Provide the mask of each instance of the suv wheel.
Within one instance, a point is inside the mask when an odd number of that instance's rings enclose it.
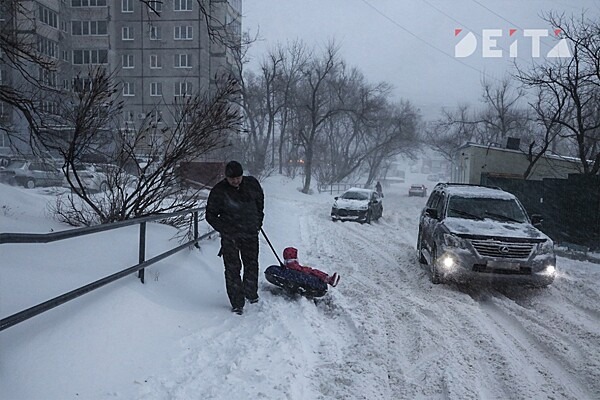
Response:
[[[32,189],[36,187],[36,184],[34,179],[28,179],[25,183],[25,187],[29,189]]]
[[[372,216],[372,211],[369,209],[367,212],[367,214],[365,219],[365,223],[370,224],[371,224]]]
[[[438,269],[437,249],[434,247],[432,251],[431,258],[431,263],[430,267],[431,275],[431,282],[434,284],[441,284],[443,281],[442,277]]]

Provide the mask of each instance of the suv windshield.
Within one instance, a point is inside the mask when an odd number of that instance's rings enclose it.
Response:
[[[474,218],[481,219],[488,218],[503,221],[520,222],[526,222],[527,218],[522,209],[514,199],[485,198],[471,197],[460,197],[454,196],[449,199],[447,213],[447,217],[456,217],[463,218],[467,216]]]
[[[359,192],[347,192],[342,195],[343,200],[344,199],[355,200],[368,200],[368,198],[369,198],[367,193]]]

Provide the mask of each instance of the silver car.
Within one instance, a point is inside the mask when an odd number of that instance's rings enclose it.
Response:
[[[451,280],[460,281],[480,280],[492,283],[504,282],[509,283],[520,283],[540,287],[546,286],[552,283],[556,274],[556,259],[552,240],[533,225],[542,222],[538,215],[530,219],[518,199],[512,194],[499,189],[473,185],[449,184],[437,184],[420,216],[417,249],[419,261],[429,266],[431,281],[435,284]]]
[[[11,163],[0,171],[0,181],[8,183],[15,183],[23,186],[27,188],[34,188],[40,186],[61,186],[63,182],[64,176],[61,170],[54,164],[52,160],[17,160],[12,161]]]

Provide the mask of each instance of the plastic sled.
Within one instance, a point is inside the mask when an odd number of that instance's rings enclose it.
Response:
[[[293,270],[277,265],[270,266],[264,271],[267,281],[275,285],[285,289],[291,292],[300,294],[307,297],[323,297],[327,292],[327,284],[315,276],[299,271]]]

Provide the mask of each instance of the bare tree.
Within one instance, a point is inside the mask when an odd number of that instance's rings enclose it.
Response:
[[[317,145],[323,125],[332,117],[347,110],[340,92],[340,87],[334,88],[333,83],[336,74],[343,65],[338,56],[338,48],[333,42],[327,46],[325,53],[322,57],[314,57],[302,70],[303,78],[294,100],[294,106],[296,110],[298,125],[298,136],[302,144],[304,152],[304,182],[302,192],[309,193],[312,177],[315,146]]]
[[[501,139],[504,140],[509,136],[520,137],[523,133],[523,129],[527,124],[528,118],[525,111],[519,107],[524,95],[524,91],[518,88],[513,87],[514,83],[509,77],[505,77],[500,81],[493,84],[485,80],[482,81],[482,86],[483,92],[482,97],[484,108],[477,118],[480,124],[482,131],[482,135],[489,142],[498,143]]]
[[[280,93],[280,101],[282,106],[280,110],[279,141],[278,149],[279,167],[279,172],[282,173],[284,162],[290,158],[284,155],[286,140],[291,145],[287,150],[293,154],[297,153],[298,145],[298,141],[293,134],[295,130],[287,128],[294,119],[294,109],[292,106],[292,99],[295,92],[302,77],[302,70],[305,69],[307,61],[311,55],[303,42],[297,40],[288,45],[286,48],[279,47],[277,51],[283,61],[278,85]]]
[[[594,175],[600,171],[600,105],[600,78],[598,71],[600,60],[600,26],[597,21],[587,20],[584,15],[579,19],[551,13],[546,16],[546,20],[554,27],[560,30],[572,48],[572,58],[549,59],[529,70],[520,69],[518,75],[519,80],[528,86],[538,88],[543,92],[543,96],[554,100],[544,104],[544,116],[550,117],[563,128],[561,135],[574,143],[576,148],[576,154],[580,160],[583,174]]]
[[[368,174],[366,185],[370,186],[382,172],[384,166],[392,160],[397,155],[402,154],[409,156],[414,156],[414,153],[419,145],[420,137],[420,117],[418,112],[410,102],[403,101],[398,104],[391,105],[382,109],[375,121],[378,121],[373,132],[372,147],[368,153],[366,159],[368,167]]]
[[[91,76],[91,84],[84,86],[74,105],[63,114],[68,126],[73,126],[73,133],[60,143],[49,139],[48,144],[59,150],[66,161],[64,168],[73,193],[58,200],[54,212],[65,222],[75,225],[111,222],[149,214],[186,210],[196,206],[196,195],[180,184],[178,170],[180,163],[190,161],[205,153],[229,145],[229,135],[239,130],[240,116],[231,99],[239,95],[236,81],[231,79],[211,96],[206,93],[185,97],[170,110],[175,123],[164,127],[149,116],[138,129],[105,129],[122,123],[114,118],[120,105],[115,94],[117,90],[109,76],[101,71]],[[116,147],[104,150],[111,159],[119,160],[121,168],[113,167],[107,170],[107,191],[94,193],[87,190],[76,167],[81,161],[81,155],[90,149],[90,145],[101,143],[106,132],[113,132],[118,137],[111,137],[110,143],[117,143]],[[142,165],[139,161],[136,153],[142,146],[153,157]],[[123,168],[126,162],[134,163],[139,176],[133,177]]]
[[[477,134],[477,122],[472,111],[468,105],[459,105],[457,110],[453,112],[448,110],[443,110],[443,116],[436,121],[427,124],[424,133],[424,138],[427,145],[439,153],[448,161],[453,162],[454,155],[458,148],[470,141],[475,141]]]
[[[550,146],[554,145],[561,132],[562,127],[559,123],[559,118],[563,111],[565,104],[565,98],[562,96],[558,96],[551,90],[546,90],[538,88],[537,98],[535,102],[529,104],[536,114],[532,128],[540,131],[538,135],[538,142],[532,140],[527,149],[527,157],[529,164],[524,173],[522,178],[526,179],[530,176],[536,163],[546,154]]]

